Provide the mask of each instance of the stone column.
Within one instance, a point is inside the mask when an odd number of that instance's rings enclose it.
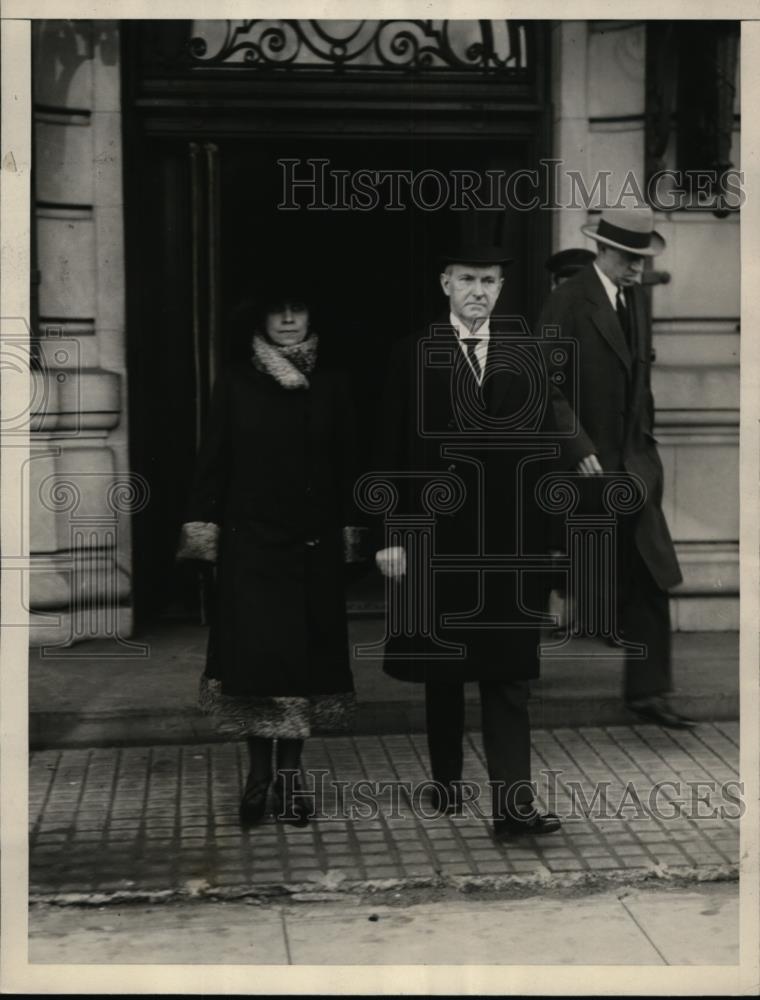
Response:
[[[66,645],[83,638],[130,633],[130,507],[112,510],[110,485],[124,479],[128,469],[127,445],[120,69],[118,21],[34,21],[33,52],[34,123],[34,174],[33,213],[40,277],[38,339],[40,367],[36,373],[30,477],[31,545],[31,640],[34,645]],[[75,492],[77,514],[110,526],[107,540],[97,532],[72,532],[72,511],[54,500],[61,491]]]

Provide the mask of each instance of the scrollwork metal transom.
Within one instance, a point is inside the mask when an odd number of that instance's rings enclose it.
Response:
[[[339,72],[394,70],[404,73],[435,72],[478,72],[482,74],[524,78],[529,67],[529,32],[526,23],[513,21],[469,20],[231,20],[195,22],[189,47],[191,60],[198,67],[280,70],[292,68]]]

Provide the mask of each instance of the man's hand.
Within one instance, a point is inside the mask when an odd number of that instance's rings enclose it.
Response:
[[[576,471],[583,475],[597,475],[603,473],[603,469],[598,460],[597,456],[592,453],[581,460],[576,467]]]
[[[396,578],[404,575],[406,571],[406,554],[404,548],[399,546],[384,549],[377,552],[375,557],[376,563],[380,571],[385,577]]]

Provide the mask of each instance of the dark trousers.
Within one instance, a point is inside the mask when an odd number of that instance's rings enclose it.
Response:
[[[530,725],[528,710],[529,687],[527,681],[479,681],[483,742],[489,777],[492,784],[492,804],[494,816],[503,817],[513,810],[514,804],[529,804],[534,796],[531,788]],[[460,682],[430,681],[425,684],[427,737],[433,779],[444,784],[462,779],[465,706],[464,684]]]
[[[627,702],[668,693],[672,687],[671,654],[671,625],[668,593],[657,585],[639,551],[634,539],[633,526],[623,523],[619,534],[617,583],[618,587],[618,617],[625,641],[644,645],[646,649],[644,659],[626,655],[624,682],[624,697]]]

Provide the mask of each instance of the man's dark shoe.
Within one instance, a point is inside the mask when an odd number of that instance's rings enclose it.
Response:
[[[561,821],[556,814],[549,812],[541,814],[531,805],[526,807],[517,806],[517,814],[509,818],[495,819],[493,831],[495,839],[499,842],[508,841],[517,836],[537,836],[557,832],[561,827]]]
[[[682,715],[673,709],[666,699],[662,697],[654,697],[627,703],[627,707],[643,721],[665,727],[676,729],[691,729],[697,725],[696,721]]]

